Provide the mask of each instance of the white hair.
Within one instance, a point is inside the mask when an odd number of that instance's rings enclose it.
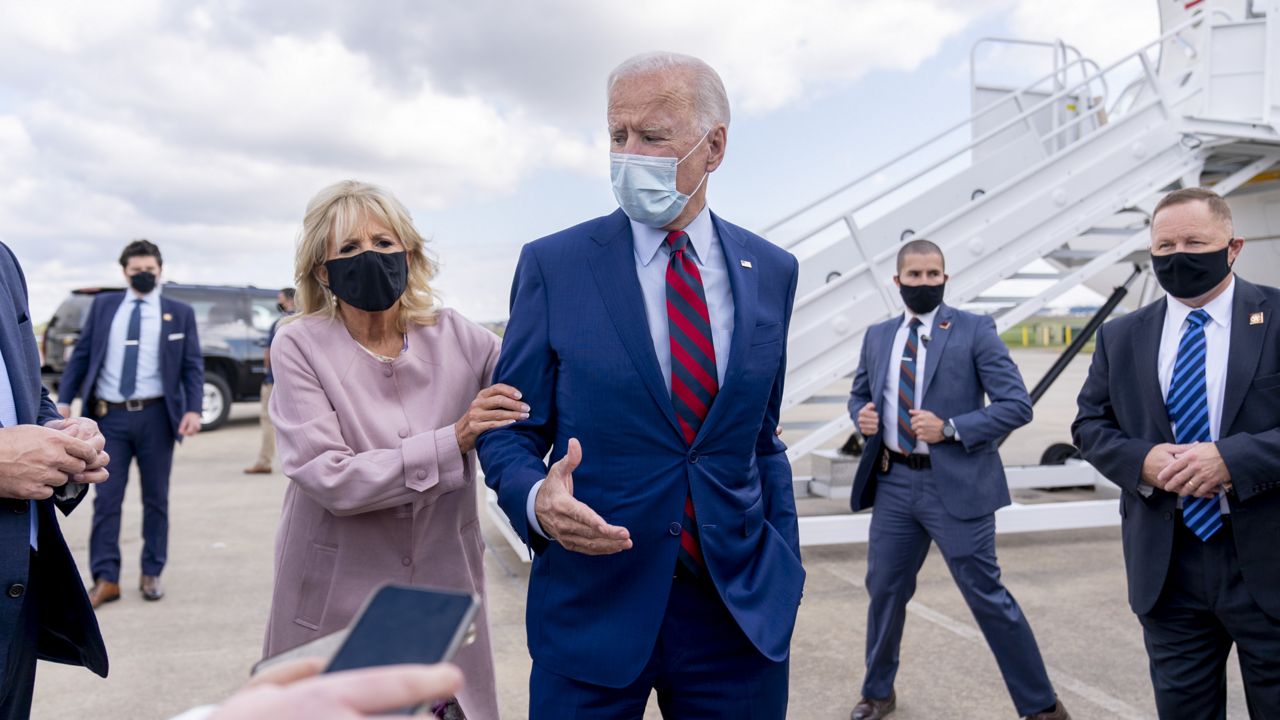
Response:
[[[713,68],[699,58],[674,52],[656,51],[634,56],[622,62],[609,74],[607,89],[610,97],[617,81],[624,77],[654,73],[677,69],[692,71],[692,88],[699,133],[705,133],[715,125],[722,123],[727,127],[730,121],[730,109],[726,91],[720,77]]]

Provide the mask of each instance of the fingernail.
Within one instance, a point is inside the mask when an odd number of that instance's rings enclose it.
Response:
[[[515,394],[515,398],[518,399],[522,399],[522,394],[521,392],[517,390]]]
[[[531,410],[530,406],[526,404],[522,404],[521,409],[526,413],[527,413]]]
[[[530,417],[529,412],[525,412],[520,414],[522,419],[526,419]]]
[[[510,425],[515,423],[517,421],[513,419],[506,421],[506,425]]]

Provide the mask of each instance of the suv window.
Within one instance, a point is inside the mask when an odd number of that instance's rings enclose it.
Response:
[[[277,300],[275,296],[268,297],[254,296],[251,300],[251,323],[254,329],[264,333],[269,332],[273,324],[281,315],[277,305]]]

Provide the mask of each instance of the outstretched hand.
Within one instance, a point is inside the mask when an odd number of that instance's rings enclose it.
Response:
[[[573,497],[573,473],[583,460],[580,442],[575,438],[569,440],[566,456],[552,466],[535,499],[535,515],[544,533],[568,550],[589,555],[608,555],[629,549],[633,546],[627,528],[609,525],[596,512]]]

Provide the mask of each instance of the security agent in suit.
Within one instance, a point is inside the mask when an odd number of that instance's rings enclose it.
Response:
[[[59,411],[67,417],[73,398],[83,398],[83,414],[97,419],[106,438],[113,481],[99,486],[95,494],[94,515],[90,541],[90,568],[95,582],[89,596],[95,608],[119,598],[121,510],[130,464],[137,459],[143,500],[143,541],[140,587],[144,599],[154,601],[164,597],[160,577],[167,558],[169,481],[175,441],[199,432],[203,385],[203,364],[192,307],[161,296],[157,287],[163,264],[159,248],[147,240],[138,240],[126,246],[119,260],[130,289],[122,293],[105,293],[95,297],[79,339],[61,378]]]
[[[1079,396],[1073,436],[1085,459],[1123,490],[1120,509],[1130,605],[1143,627],[1159,717],[1201,720],[1226,717],[1226,663],[1233,644],[1237,651],[1251,718],[1280,718],[1280,561],[1276,552],[1280,522],[1280,291],[1247,282],[1230,272],[1245,242],[1234,236],[1230,208],[1216,193],[1198,188],[1186,188],[1167,195],[1155,208],[1151,225],[1153,269],[1169,296],[1101,327],[1086,382]]]
[[[697,58],[656,52],[627,60],[610,75],[608,112],[614,190],[620,210],[532,242],[523,249],[513,285],[511,314],[494,380],[521,387],[531,417],[481,436],[477,446],[487,481],[518,534],[536,551],[529,587],[526,630],[532,660],[530,718],[640,718],[654,689],[665,718],[785,718],[790,642],[804,581],[790,464],[775,431],[782,396],[787,333],[798,273],[795,257],[719,217],[706,206],[707,179],[724,158],[729,118],[728,101],[717,73]]]
[[[944,256],[937,244],[921,239],[908,242],[899,250],[897,283],[908,311],[867,330],[848,406],[867,442],[854,481],[850,506],[856,512],[872,506],[866,586],[870,596],[864,681],[861,699],[851,714],[853,720],[881,719],[896,707],[894,684],[906,608],[931,543],[935,541],[996,658],[1019,715],[1045,719],[1070,717],[1053,690],[1029,624],[1001,579],[995,553],[995,510],[1011,502],[997,446],[999,439],[1032,419],[1032,407],[1022,379],[991,319],[942,305],[946,277]]]
[[[25,279],[12,251],[0,242],[0,720],[29,717],[37,658],[86,667],[105,678],[107,671],[107,657],[100,632],[73,559],[62,536],[54,508],[68,515],[84,496],[87,485],[107,479],[104,439],[91,419],[62,420],[41,382],[40,363],[28,307]]]

